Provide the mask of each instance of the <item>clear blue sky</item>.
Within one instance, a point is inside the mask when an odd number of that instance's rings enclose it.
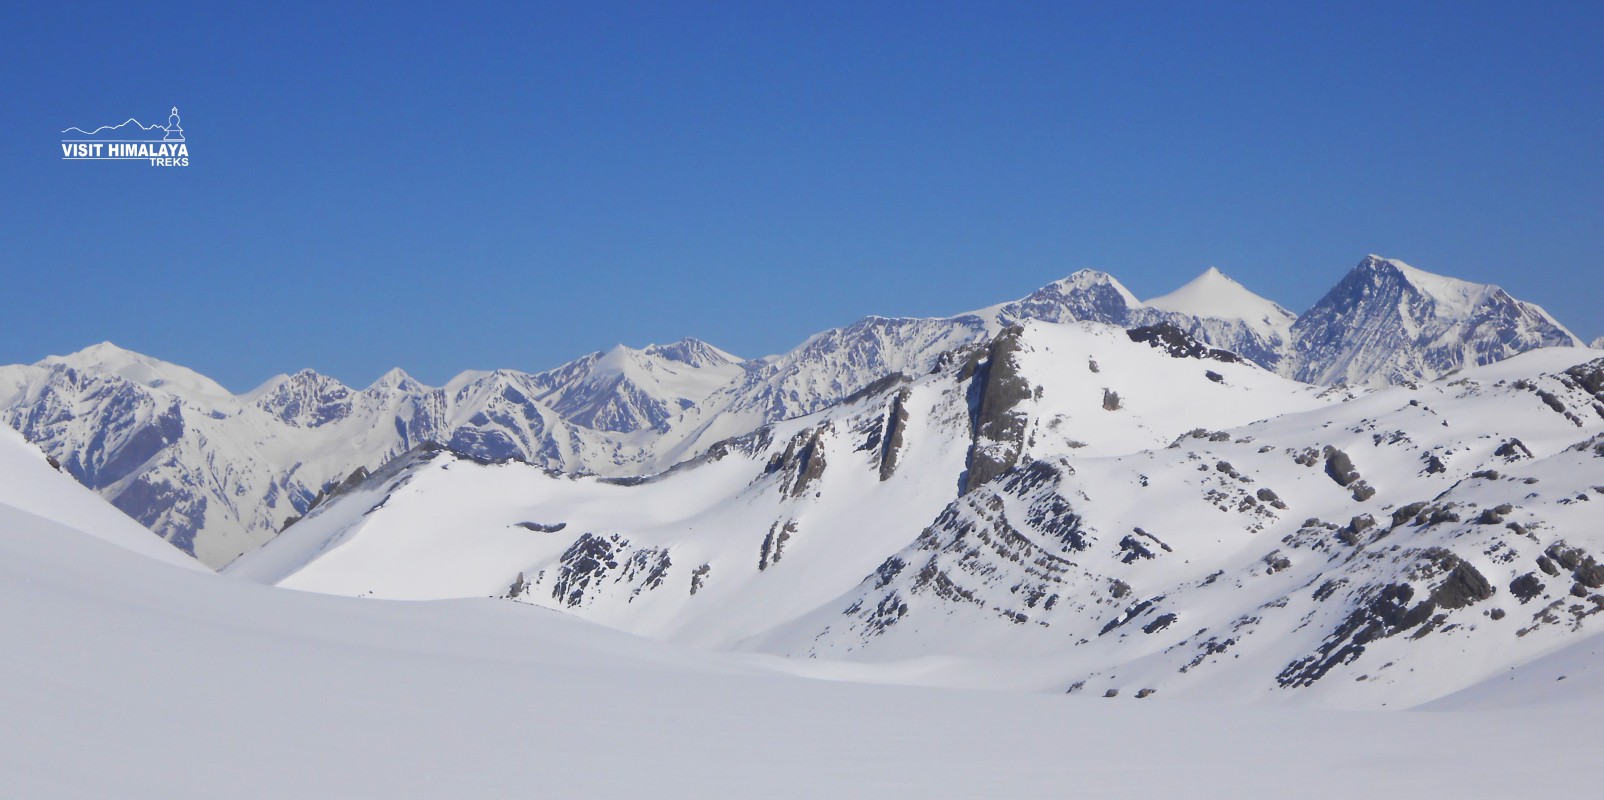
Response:
[[[594,349],[696,336],[748,357],[788,349],[810,333],[869,314],[939,316],[1011,298],[1087,265],[1112,272],[1140,296],[1160,295],[1211,265],[1300,312],[1370,251],[1506,289],[1543,305],[1587,339],[1604,330],[1604,3],[1379,3],[1316,9],[1312,3],[511,3],[466,10],[455,4],[118,4],[10,3],[0,14],[0,292],[0,363],[29,362],[105,339],[195,368],[238,390],[306,365],[361,386],[397,364],[433,383],[466,368],[543,369]],[[177,104],[190,140],[189,168],[58,160],[61,128],[161,118]]]

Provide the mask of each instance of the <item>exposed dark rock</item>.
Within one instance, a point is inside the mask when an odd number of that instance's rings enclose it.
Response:
[[[886,418],[883,446],[880,452],[879,477],[881,481],[888,480],[894,473],[903,448],[909,415],[907,404],[912,392],[905,387],[895,395]]]
[[[1104,410],[1111,411],[1118,411],[1122,406],[1122,402],[1119,394],[1111,389],[1105,388],[1103,392],[1102,406]]]
[[[1444,579],[1431,592],[1430,599],[1439,609],[1453,610],[1465,607],[1493,596],[1495,590],[1488,580],[1470,564],[1449,551],[1439,548],[1432,548],[1423,553],[1423,557],[1433,559],[1437,570],[1446,572]]]
[[[786,521],[783,525],[777,521],[773,524],[765,537],[761,546],[759,568],[762,572],[782,559],[785,545],[797,531],[797,523],[795,519]]]
[[[1493,508],[1484,509],[1475,521],[1476,524],[1489,525],[1500,525],[1505,523],[1504,516],[1513,512],[1513,506],[1506,503]]]
[[[1178,619],[1178,615],[1174,613],[1166,613],[1157,617],[1142,628],[1143,632],[1147,634],[1152,634],[1162,630],[1168,627]]]
[[[1026,521],[1030,526],[1059,541],[1064,552],[1084,552],[1090,545],[1087,533],[1082,526],[1082,517],[1074,512],[1067,499],[1055,493],[1048,493],[1037,499],[1027,510]]]
[[[553,585],[552,597],[567,606],[574,607],[584,603],[587,595],[601,590],[605,579],[612,575],[612,583],[634,584],[630,600],[643,590],[659,588],[672,564],[667,548],[636,548],[626,539],[615,533],[605,536],[585,532],[561,555],[558,575]]]
[[[977,369],[970,386],[972,441],[962,488],[964,495],[997,477],[1015,465],[1022,450],[1026,419],[1024,412],[1017,407],[1032,396],[1033,390],[1021,373],[1016,355],[1022,350],[1023,328],[1012,327],[1003,331],[988,345],[986,362]]]
[[[1554,411],[1561,414],[1568,414],[1568,409],[1563,402],[1555,395],[1545,390],[1538,389],[1536,393],[1539,399]]]
[[[1119,544],[1120,562],[1128,564],[1138,559],[1145,559],[1150,560],[1156,557],[1155,551],[1149,548],[1145,542],[1133,535],[1127,535],[1120,540]]]
[[[1163,350],[1172,357],[1215,360],[1224,363],[1237,363],[1242,360],[1237,354],[1228,351],[1208,347],[1198,341],[1184,330],[1172,323],[1162,322],[1155,325],[1133,328],[1127,331],[1127,335],[1133,342],[1146,343],[1155,348]]]
[[[1328,445],[1324,448],[1325,468],[1326,474],[1340,486],[1346,487],[1360,479],[1360,473],[1356,470],[1350,457],[1342,451]]]
[[[1572,576],[1579,585],[1589,588],[1597,588],[1604,587],[1604,565],[1598,564],[1594,557],[1577,548],[1568,546],[1563,543],[1558,543],[1546,549],[1545,554],[1560,566],[1571,572]]]
[[[516,523],[516,526],[532,531],[546,533],[553,533],[561,531],[566,528],[566,522],[561,522],[550,524],[545,524],[527,521]]]
[[[1522,605],[1541,595],[1545,587],[1542,581],[1533,573],[1529,572],[1512,580],[1509,586],[1511,592]]]
[[[782,485],[784,494],[791,497],[802,497],[812,485],[820,479],[826,466],[824,453],[823,440],[832,430],[832,426],[828,423],[821,426],[799,432],[788,442],[785,450],[771,457],[765,468],[765,475],[783,471],[788,477]]]
[[[1429,548],[1419,554],[1417,563],[1410,573],[1411,580],[1426,580],[1441,577],[1426,599],[1411,604],[1416,589],[1407,582],[1371,587],[1360,595],[1360,604],[1326,638],[1314,653],[1287,665],[1278,676],[1278,684],[1288,688],[1310,686],[1337,666],[1359,659],[1369,643],[1426,625],[1414,635],[1421,637],[1447,619],[1439,610],[1449,611],[1468,606],[1493,596],[1494,588],[1473,566],[1444,548]]]
[[[1343,586],[1350,582],[1346,577],[1326,580],[1312,595],[1313,599],[1319,602],[1323,602],[1331,597]]]
[[[709,563],[704,563],[692,570],[689,594],[693,596],[704,587],[711,568]]]
[[[1119,617],[1109,621],[1099,632],[1099,636],[1105,635],[1115,630],[1136,618],[1151,608],[1158,602],[1162,600],[1164,596],[1159,596],[1133,604]]]
[[[1400,507],[1394,511],[1391,518],[1392,522],[1391,527],[1396,528],[1412,520],[1424,510],[1430,503],[1422,501],[1405,505]]]
[[[1493,451],[1495,456],[1503,458],[1508,462],[1512,462],[1533,457],[1531,451],[1517,438],[1510,438]]]
[[[609,570],[617,568],[616,551],[623,540],[617,533],[607,537],[585,532],[564,553],[560,559],[561,568],[553,587],[552,597],[570,607],[578,606],[584,599],[586,590],[599,582]]]

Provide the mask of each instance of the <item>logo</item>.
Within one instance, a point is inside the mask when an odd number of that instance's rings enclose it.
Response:
[[[146,126],[133,117],[115,126],[102,126],[89,131],[75,126],[64,129],[61,142],[62,160],[117,160],[146,161],[151,166],[189,166],[187,144],[176,105],[171,111],[165,127],[157,125]]]

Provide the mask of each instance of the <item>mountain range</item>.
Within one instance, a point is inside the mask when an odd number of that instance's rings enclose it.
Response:
[[[930,659],[881,664],[712,653],[630,635],[519,601],[481,598],[430,602],[389,602],[269,588],[211,573],[84,488],[13,431],[0,430],[0,621],[14,643],[0,659],[1,743],[8,757],[0,785],[4,797],[312,797],[373,798],[504,797],[535,792],[564,797],[695,797],[761,795],[778,798],[886,796],[1041,797],[1075,791],[1100,797],[1279,795],[1296,785],[1299,796],[1321,798],[1400,793],[1416,796],[1586,796],[1601,686],[1598,636],[1574,635],[1563,647],[1425,706],[1433,713],[1282,708],[1250,704],[1163,702],[1167,695],[964,691],[919,685]],[[773,579],[808,561],[803,538],[794,554],[762,574]],[[499,468],[439,460],[440,476]],[[736,576],[714,573],[706,598]]]
[[[1345,386],[1352,393],[1392,384],[1415,384],[1537,348],[1579,346],[1581,342],[1543,310],[1492,287],[1432,275],[1399,262],[1370,255],[1303,316],[1294,315],[1211,268],[1179,290],[1144,303],[1108,274],[1086,269],[1015,301],[945,318],[869,318],[815,335],[785,354],[746,361],[698,340],[594,353],[546,372],[465,372],[441,387],[426,386],[397,369],[361,390],[309,370],[271,379],[253,391],[236,395],[191,370],[105,344],[33,364],[0,367],[0,415],[77,478],[162,537],[214,567],[260,547],[341,486],[426,443],[484,462],[515,460],[570,474],[628,478],[655,475],[772,424],[829,409],[867,391],[925,376],[1019,325],[1086,322],[1180,333],[1197,345],[1227,351],[1268,372],[1314,386]]]

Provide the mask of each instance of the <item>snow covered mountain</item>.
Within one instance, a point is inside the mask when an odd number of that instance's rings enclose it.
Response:
[[[1600,337],[1592,341],[1590,346],[1595,349],[1604,349],[1604,337]]]
[[[1414,705],[1471,685],[1594,633],[1604,601],[1603,535],[1590,508],[1604,499],[1604,360],[1589,349],[1553,348],[1421,386],[1361,394],[1288,381],[1165,325],[1128,331],[1094,324],[1026,323],[940,360],[932,373],[886,381],[847,402],[757,429],[654,479],[579,477],[426,449],[345,490],[273,542],[227,568],[231,576],[319,592],[395,598],[508,596],[642,634],[701,646],[890,666],[925,682],[1029,688],[1101,696],[1229,697],[1346,706]]]
[[[396,369],[361,391],[310,370],[275,378],[239,397],[189,370],[105,344],[31,365],[0,367],[0,416],[59,460],[72,475],[179,548],[216,567],[259,545],[308,509],[318,496],[357,471],[373,470],[421,442],[439,442],[486,459],[520,458],[568,470],[616,467],[642,457],[629,438],[696,404],[742,368],[734,357],[692,339],[670,345],[594,354],[546,373],[465,373],[443,388],[427,387]]]
[[[976,692],[887,684],[917,682],[894,669],[709,654],[629,636],[528,605],[488,599],[397,603],[269,589],[207,573],[59,472],[10,432],[0,431],[0,624],[15,644],[0,653],[0,746],[8,755],[0,790],[3,797],[338,798],[399,800],[448,796],[503,797],[538,792],[567,798],[743,796],[759,785],[765,797],[942,796],[1049,797],[1069,785],[1101,797],[1151,797],[1196,784],[1196,797],[1275,794],[1309,775],[1341,773],[1342,781],[1313,781],[1304,796],[1336,798],[1362,792],[1583,796],[1592,775],[1584,769],[1509,770],[1508,763],[1586,764],[1600,697],[1596,637],[1441,701],[1442,713],[1364,713],[1103,700],[1002,691]],[[1490,732],[1467,747],[1464,731]]]
[[[1194,336],[1235,352],[1268,369],[1276,370],[1285,357],[1291,342],[1291,328],[1298,317],[1275,303],[1253,293],[1215,268],[1211,267],[1198,277],[1172,293],[1148,300],[1145,305],[1149,308],[1180,315],[1193,324],[1181,323]]]
[[[1500,289],[1445,279],[1375,258],[1368,259],[1301,320],[1212,269],[1175,292],[1143,303],[1107,273],[1085,269],[1015,301],[945,318],[869,318],[815,335],[788,353],[746,362],[694,338],[640,349],[619,346],[544,372],[464,372],[443,387],[428,387],[396,369],[362,390],[309,370],[278,377],[238,397],[190,370],[104,344],[30,365],[0,367],[0,417],[59,460],[76,477],[175,545],[216,567],[268,540],[328,491],[359,471],[371,471],[421,443],[436,443],[483,460],[517,459],[564,472],[646,476],[699,456],[720,441],[837,404],[874,387],[927,374],[960,348],[983,345],[1004,329],[1025,322],[1095,322],[1128,328],[1166,325],[1274,371],[1310,382],[1366,384],[1415,381],[1536,347],[1577,342],[1538,308],[1512,299]]]
[[[1581,346],[1582,342],[1539,307],[1515,299],[1499,287],[1472,283],[1428,273],[1398,261],[1371,255],[1292,325],[1292,347],[1285,375],[1310,383],[1389,384],[1436,378],[1464,367],[1486,364],[1535,348]]]

